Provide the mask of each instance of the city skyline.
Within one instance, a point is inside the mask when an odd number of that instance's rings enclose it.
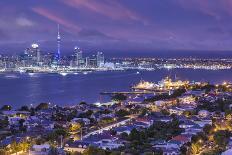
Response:
[[[216,1],[190,1],[186,2],[182,0],[166,1],[133,1],[132,4],[130,0],[124,1],[98,1],[94,0],[90,1],[76,0],[66,1],[62,0],[56,1],[41,1],[39,2],[10,0],[12,1],[0,1],[1,13],[0,32],[1,36],[0,41],[1,51],[6,53],[13,52],[17,52],[33,42],[38,43],[47,50],[51,50],[55,51],[57,30],[55,25],[60,24],[62,37],[62,45],[65,53],[76,45],[88,50],[98,49],[111,52],[130,52],[135,51],[139,53],[147,52],[156,54],[160,50],[173,51],[174,55],[180,53],[179,51],[187,51],[188,55],[201,53],[196,51],[206,51],[203,53],[218,54],[231,54],[232,44],[230,24],[231,14],[230,8],[231,4],[228,0]]]

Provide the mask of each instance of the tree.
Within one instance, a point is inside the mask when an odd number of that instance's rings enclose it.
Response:
[[[106,155],[106,154],[105,150],[90,146],[90,147],[85,150],[82,155]]]
[[[138,129],[133,128],[130,133],[129,136],[130,141],[137,140],[139,140],[140,135],[139,131],[136,130]]]
[[[54,155],[58,154],[58,151],[56,147],[52,146],[48,153],[48,155]]]
[[[29,150],[30,144],[26,141],[25,140],[20,143],[19,144],[22,151],[25,152]]]
[[[203,128],[204,133],[207,135],[211,134],[213,130],[213,128],[210,124],[206,124]]]
[[[117,94],[111,97],[113,98],[110,98],[114,101],[121,102],[126,100],[127,98],[127,96],[123,94]]]
[[[8,117],[7,116],[2,120],[0,120],[0,129],[7,127],[9,124]]]
[[[186,155],[187,153],[187,147],[184,145],[183,145],[180,147],[180,151],[181,155]]]
[[[114,119],[110,117],[104,117],[106,118],[102,118],[99,122],[99,125],[103,126],[110,123],[114,122]]]
[[[8,111],[12,109],[13,108],[9,105],[3,105],[1,109],[1,110],[6,111]]]
[[[111,155],[121,155],[121,152],[119,151],[114,151],[109,154]]]
[[[18,110],[21,111],[30,111],[29,107],[27,106],[23,106]]]
[[[163,115],[169,115],[170,114],[169,111],[165,110],[167,109],[162,109],[161,112]]]
[[[36,108],[36,110],[41,110],[48,109],[49,108],[49,104],[47,103],[40,103]]]
[[[79,123],[73,123],[69,126],[69,130],[72,132],[77,131],[81,129],[81,124]]]
[[[56,140],[61,136],[63,136],[63,138],[67,137],[68,136],[68,132],[64,129],[60,128],[58,129],[57,129],[47,135],[47,140],[53,141]]]
[[[82,105],[86,105],[87,103],[83,101],[78,104]]]
[[[93,112],[92,110],[89,110],[85,112],[78,115],[80,116],[77,117],[83,118],[87,118],[92,117],[90,116],[94,113]]]
[[[130,114],[127,110],[121,109],[119,110],[115,113],[117,117],[121,117],[119,118],[124,117]]]
[[[26,131],[26,127],[22,124],[26,121],[24,119],[20,119],[19,122],[19,129],[21,132],[25,132]]]
[[[225,148],[229,142],[230,132],[227,130],[221,130],[217,131],[214,135],[214,140],[217,145],[222,148]]]
[[[190,150],[191,154],[193,154],[194,155],[199,153],[200,149],[200,145],[197,143],[192,143],[191,146]]]
[[[11,144],[10,146],[11,148],[12,153],[15,153],[20,151],[20,145],[14,140]]]

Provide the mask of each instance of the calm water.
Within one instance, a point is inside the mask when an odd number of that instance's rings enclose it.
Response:
[[[0,105],[9,104],[15,107],[19,107],[23,105],[37,104],[41,102],[49,102],[60,105],[73,105],[78,103],[83,100],[89,103],[95,102],[100,100],[100,96],[99,93],[105,91],[124,91],[128,90],[131,85],[136,83],[140,81],[141,79],[156,82],[162,79],[163,77],[168,75],[174,77],[176,73],[178,78],[185,80],[206,81],[214,83],[219,83],[225,81],[232,81],[232,70],[211,71],[203,70],[181,69],[177,69],[173,70],[158,70],[150,72],[148,71],[143,71],[139,73],[141,74],[136,74],[136,71],[116,72],[100,72],[90,73],[86,75],[80,74],[76,75],[70,74],[66,76],[62,76],[58,74],[35,74],[31,76],[27,74],[22,74],[10,73],[0,74]],[[101,100],[107,100],[104,96]]]

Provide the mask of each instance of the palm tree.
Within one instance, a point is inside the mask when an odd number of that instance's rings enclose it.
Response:
[[[190,153],[194,155],[199,153],[200,149],[200,148],[199,144],[195,143],[193,143],[191,144]]]

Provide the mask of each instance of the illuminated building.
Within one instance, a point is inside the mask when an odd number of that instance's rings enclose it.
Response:
[[[74,46],[75,59],[76,65],[77,67],[81,67],[83,63],[83,54],[80,48],[76,46],[75,48]]]
[[[97,67],[103,67],[104,65],[104,54],[102,52],[98,52],[97,55]]]

